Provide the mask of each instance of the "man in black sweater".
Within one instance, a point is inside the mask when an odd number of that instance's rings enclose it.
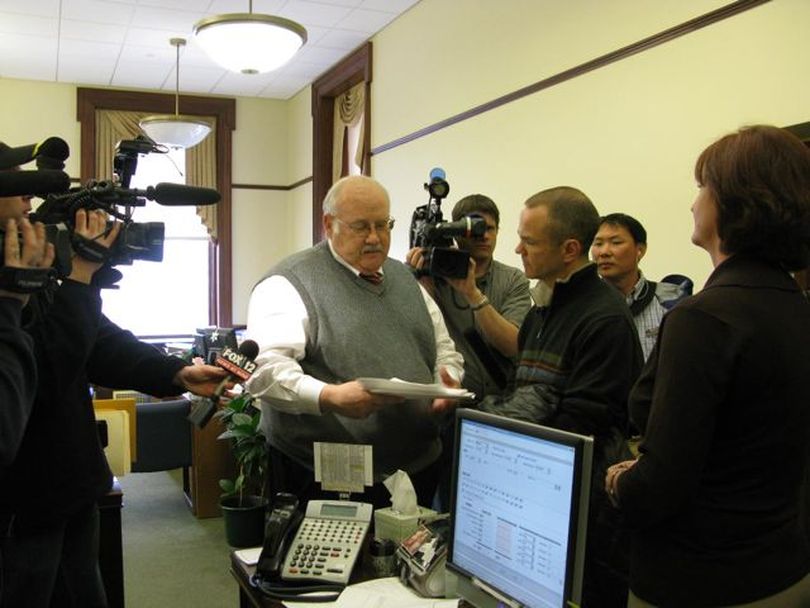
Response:
[[[45,292],[34,294],[23,312],[24,329],[33,339],[39,386],[18,455],[4,476],[0,496],[0,520],[7,522],[0,536],[3,558],[1,575],[4,582],[2,606],[48,607],[58,597],[60,606],[101,607],[108,605],[98,570],[98,499],[111,489],[112,476],[99,441],[89,389],[90,382],[113,388],[132,388],[157,396],[177,395],[185,390],[209,397],[227,372],[214,366],[189,366],[181,359],[165,356],[151,345],[138,341],[132,334],[116,326],[102,314],[99,288],[93,284],[93,276],[102,264],[75,255],[71,275]],[[80,238],[91,239],[103,249],[109,249],[118,234],[119,225],[108,231],[104,212],[80,210],[76,213],[74,233]],[[0,220],[22,219],[30,209],[30,203],[20,196],[13,199],[0,199]]]
[[[641,348],[628,308],[616,290],[599,279],[595,265],[588,261],[589,247],[598,229],[600,217],[592,202],[579,189],[558,187],[539,192],[527,200],[520,217],[516,252],[521,255],[527,278],[539,280],[533,294],[535,305],[525,318],[518,335],[518,359],[513,391],[504,397],[489,396],[481,404],[479,409],[594,437],[595,447],[585,572],[583,605],[593,608],[625,606],[627,597],[626,566],[614,552],[619,539],[601,481],[607,466],[620,459],[624,449],[628,420],[626,403],[629,392],[640,371],[643,359]]]

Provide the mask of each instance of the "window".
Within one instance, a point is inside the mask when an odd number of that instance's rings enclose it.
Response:
[[[223,199],[217,206],[218,235],[209,246],[211,265],[209,302],[211,317],[206,325],[232,326],[231,277],[231,169],[232,132],[235,127],[235,99],[201,97],[180,95],[180,102],[185,114],[216,118],[216,186]],[[173,113],[175,105],[175,95],[160,93],[151,93],[79,87],[77,91],[77,118],[81,125],[81,183],[99,177],[96,154],[97,112],[101,110],[117,110],[154,113]]]
[[[136,223],[161,222],[165,224],[164,256],[162,262],[135,260],[132,265],[120,265],[116,267],[124,276],[118,283],[119,289],[102,289],[103,311],[112,321],[140,336],[192,334],[197,328],[209,325],[209,239],[194,206],[165,207],[148,200],[145,206],[135,208],[133,218]],[[139,156],[137,169],[130,184],[132,188],[143,189],[161,182],[184,183],[185,165],[185,154],[183,150],[173,150],[166,154],[152,154]]]

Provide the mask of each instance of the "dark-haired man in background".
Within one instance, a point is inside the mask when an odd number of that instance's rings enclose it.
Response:
[[[691,294],[692,282],[688,278],[673,274],[658,283],[647,280],[638,266],[647,251],[647,234],[642,224],[631,216],[621,213],[613,213],[603,217],[591,248],[591,255],[602,279],[617,288],[624,297],[631,311],[646,361],[655,343],[663,315],[682,299]]]
[[[641,369],[642,353],[628,309],[617,292],[598,278],[595,265],[588,261],[588,250],[601,220],[596,209],[585,193],[570,187],[558,187],[539,192],[528,199],[520,217],[516,252],[521,255],[527,278],[539,280],[534,293],[535,306],[530,310],[519,331],[518,344],[519,351],[514,390],[506,396],[489,396],[479,406],[481,410],[594,437],[595,448],[582,605],[593,608],[626,606],[627,597],[626,564],[621,554],[620,539],[602,483],[607,466],[626,456],[627,396]]]

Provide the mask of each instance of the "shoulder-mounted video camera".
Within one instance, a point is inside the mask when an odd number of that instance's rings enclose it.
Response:
[[[410,231],[410,247],[421,247],[423,251],[424,267],[416,272],[417,276],[428,276],[450,278],[462,278],[467,277],[470,257],[468,253],[453,247],[453,238],[483,236],[486,231],[486,223],[483,218],[466,217],[454,222],[443,222],[443,215],[441,209],[441,202],[449,193],[450,189],[443,168],[433,168],[430,173],[430,181],[424,184],[424,188],[429,194],[429,200],[427,204],[417,207],[412,216]]]
[[[32,195],[44,198],[44,202],[31,214],[30,220],[45,223],[47,240],[55,245],[56,257],[48,280],[67,277],[72,269],[71,258],[74,251],[86,258],[103,263],[109,268],[137,260],[162,261],[165,227],[162,222],[135,223],[132,217],[135,207],[144,206],[149,199],[165,206],[202,205],[216,204],[220,199],[219,193],[214,189],[170,183],[160,183],[142,190],[130,188],[130,181],[136,170],[139,154],[166,153],[167,148],[139,135],[134,140],[122,140],[117,144],[113,161],[113,181],[90,180],[82,187],[69,189],[69,178],[61,169],[70,153],[67,144],[59,138],[50,138],[43,143],[60,142],[58,146],[51,145],[47,150],[56,150],[50,157],[35,153],[42,145],[0,149],[0,196],[21,196]],[[74,233],[75,214],[79,209],[104,211],[122,224],[118,237],[109,249],[98,246],[94,241],[85,239]],[[12,169],[35,158],[39,169],[35,171],[2,170]],[[16,281],[12,276],[20,273],[3,272],[0,283]],[[0,231],[0,252],[2,252],[4,234]],[[14,284],[1,286],[14,290]],[[108,230],[114,225],[109,221]],[[29,286],[26,291],[36,290]]]

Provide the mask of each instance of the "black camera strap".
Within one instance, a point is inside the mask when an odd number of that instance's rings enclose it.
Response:
[[[71,237],[71,243],[75,252],[83,258],[94,263],[104,263],[108,259],[110,252],[109,248],[92,239],[88,239],[74,232]]]
[[[0,267],[0,288],[11,292],[27,294],[39,291],[48,286],[56,277],[56,271],[52,267],[46,268],[20,268],[5,266]]]

